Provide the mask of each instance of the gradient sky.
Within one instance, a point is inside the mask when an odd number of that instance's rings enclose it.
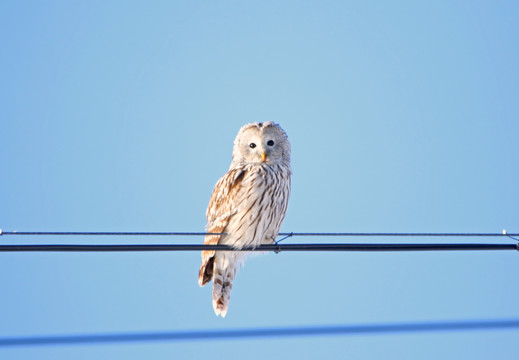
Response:
[[[292,144],[292,192],[283,232],[502,232],[518,232],[519,174],[519,3],[512,1],[150,1],[1,1],[0,6],[0,165],[0,228],[7,231],[204,231],[206,207],[214,184],[230,165],[233,140],[239,128],[248,122],[273,120],[285,129]],[[199,252],[165,252],[161,253],[0,253],[0,337],[49,335],[415,322],[519,318],[518,254],[513,252],[305,253],[267,254],[250,258],[235,281],[227,319],[216,318],[211,307],[211,287],[198,288]],[[483,331],[188,342],[61,346],[0,349],[0,358],[11,359],[206,359],[322,358],[381,359],[516,359],[518,330]],[[202,243],[202,237],[151,238],[3,237],[1,243]],[[364,239],[290,238],[285,243],[316,242],[471,242],[475,239]],[[488,238],[478,242],[514,243],[510,238]]]

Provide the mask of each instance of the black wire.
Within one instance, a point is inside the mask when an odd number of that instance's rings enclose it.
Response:
[[[358,232],[360,233],[346,232],[329,233],[323,232],[291,232],[289,233],[279,233],[279,236],[285,236],[289,237],[296,236],[316,236],[323,237],[327,236],[352,237],[366,237],[370,236],[379,237],[440,237],[504,237],[519,236],[519,233],[504,234],[500,233],[392,233]],[[217,235],[225,235],[225,233],[188,232],[54,232],[48,232],[36,231],[32,232],[22,231],[2,231],[0,235],[30,235],[34,236],[47,235],[89,236],[194,236]]]
[[[209,250],[232,251],[273,251],[277,252],[284,251],[461,251],[484,250],[519,250],[519,244],[470,244],[466,243],[450,244],[369,244],[362,243],[350,244],[331,244],[277,244],[261,245],[255,248],[248,247],[237,249],[227,245],[176,244],[120,245],[70,245],[66,244],[44,245],[0,245],[0,252],[101,252],[156,251],[198,251]]]
[[[519,328],[519,319],[506,319],[501,320],[452,321],[446,322],[389,323],[383,324],[359,325],[342,325],[293,327],[254,328],[227,330],[207,330],[125,333],[92,334],[76,335],[17,337],[8,337],[0,338],[0,347],[55,345],[73,345],[106,343],[166,341],[171,342],[221,340],[231,340],[264,338],[297,337],[305,336],[383,334],[415,332],[461,331],[510,329]]]
[[[410,233],[394,232],[396,233],[388,232],[359,232],[355,233],[351,232],[325,233],[314,232],[300,233],[292,232],[290,233],[279,233],[279,236],[319,236],[360,237],[371,237],[369,236],[378,237],[488,237],[519,236],[519,234],[513,234],[491,233]]]
[[[222,235],[223,233],[190,232],[45,232],[37,231],[33,232],[17,231],[3,231],[0,235],[24,235],[39,236],[54,235],[61,236],[59,235],[76,236],[194,236],[217,235]]]

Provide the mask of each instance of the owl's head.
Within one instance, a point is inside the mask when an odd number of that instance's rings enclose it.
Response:
[[[290,144],[287,136],[283,129],[278,125],[270,121],[268,122],[247,124],[240,129],[234,143],[232,167],[241,166],[252,163],[261,164],[281,164],[289,166],[290,160]]]

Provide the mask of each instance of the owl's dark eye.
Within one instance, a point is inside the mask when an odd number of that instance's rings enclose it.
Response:
[[[254,143],[250,143],[249,146],[251,148],[255,148],[256,146],[256,144]]]
[[[268,146],[273,146],[274,145],[274,141],[273,140],[269,140],[267,143]]]

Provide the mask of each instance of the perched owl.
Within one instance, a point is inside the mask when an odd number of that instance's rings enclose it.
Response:
[[[232,162],[228,171],[215,185],[206,213],[208,233],[225,233],[225,235],[206,235],[204,242],[208,245],[221,244],[230,245],[236,248],[254,247],[275,242],[286,212],[290,190],[290,145],[286,134],[280,126],[272,122],[246,124],[240,129],[234,142]],[[199,285],[203,286],[213,279],[213,307],[216,315],[226,316],[233,280],[238,267],[244,262],[248,252],[232,251],[203,251],[201,267],[199,273]]]

